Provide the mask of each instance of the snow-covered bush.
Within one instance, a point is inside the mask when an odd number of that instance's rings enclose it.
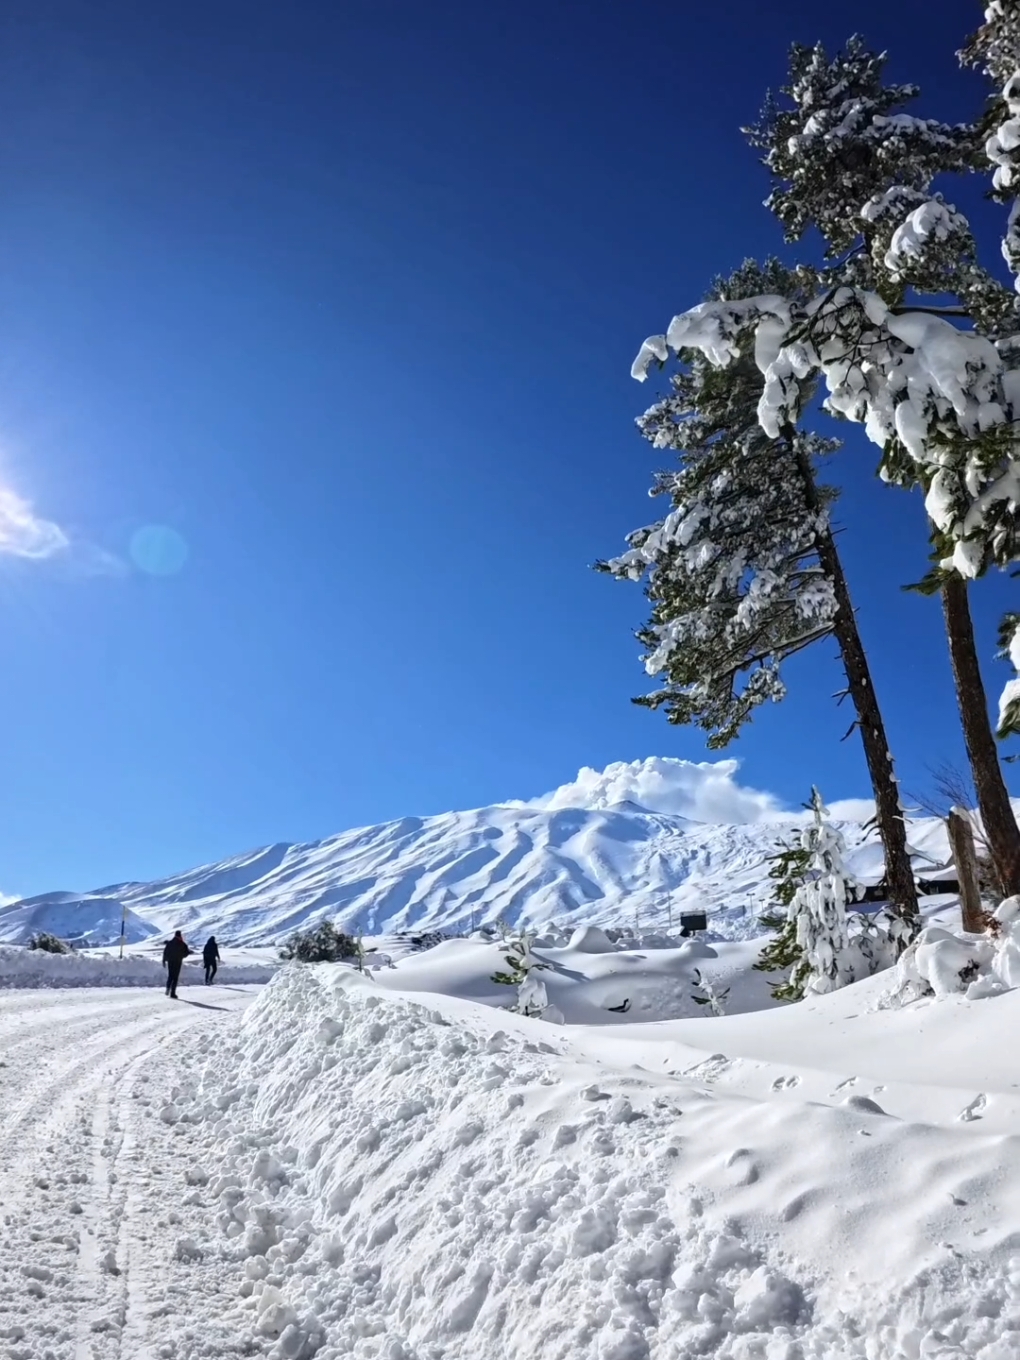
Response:
[[[547,969],[549,965],[539,960],[533,953],[534,935],[523,929],[516,934],[504,939],[506,969],[494,973],[491,980],[495,983],[517,988],[517,999],[510,1009],[527,1016],[562,1022],[562,1016],[556,1007],[550,1004],[544,981],[537,975],[539,971]]]
[[[31,938],[27,948],[54,954],[69,954],[73,952],[71,946],[53,934],[46,932],[40,932]]]
[[[937,926],[927,927],[904,953],[899,961],[892,1000],[900,1005],[924,997],[962,994],[973,1001],[1020,987],[1020,896],[1004,899],[990,919],[989,928],[980,934],[955,933]]]
[[[325,921],[309,931],[296,932],[280,950],[280,957],[285,960],[294,960],[302,962],[332,962],[360,957],[359,940],[340,931],[331,922]]]
[[[725,1015],[725,1004],[728,1000],[730,988],[718,988],[708,979],[704,977],[699,969],[695,969],[692,975],[692,980],[696,989],[692,994],[692,998],[698,1006],[707,1006],[713,1015],[720,1016]]]

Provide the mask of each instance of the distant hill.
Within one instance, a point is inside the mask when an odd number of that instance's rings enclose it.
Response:
[[[0,943],[25,942],[37,929],[103,944],[119,936],[121,907],[127,907],[130,940],[179,928],[198,939],[212,932],[224,941],[249,945],[274,943],[310,922],[328,918],[370,935],[410,929],[463,930],[497,919],[664,927],[684,910],[707,910],[712,931],[736,939],[758,934],[757,916],[768,893],[767,860],[780,838],[788,840],[798,832],[795,819],[782,817],[742,824],[712,824],[642,806],[634,797],[612,799],[595,778],[579,791],[572,784],[536,804],[507,804],[422,818],[411,817],[346,832],[309,844],[278,844],[149,883],[123,883],[82,894],[55,892],[0,908]],[[858,823],[843,822],[852,865],[864,883],[876,883],[882,875],[881,846]],[[932,819],[910,823],[910,839],[920,872],[945,860],[946,848],[941,822]],[[559,806],[569,797],[584,798],[597,806]]]

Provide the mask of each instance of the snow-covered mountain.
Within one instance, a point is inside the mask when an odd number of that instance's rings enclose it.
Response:
[[[652,760],[581,772],[577,780],[530,804],[516,803],[420,818],[412,817],[352,830],[309,844],[277,844],[150,883],[122,883],[83,894],[55,892],[0,908],[0,942],[21,943],[39,929],[99,944],[119,934],[122,906],[128,909],[129,937],[138,940],[179,927],[197,937],[214,932],[222,941],[250,945],[277,942],[307,923],[327,918],[372,935],[408,929],[464,930],[499,918],[664,928],[684,910],[708,910],[711,929],[728,938],[758,933],[756,916],[768,892],[767,859],[779,841],[796,835],[796,817],[777,808],[770,796],[735,785],[735,761],[696,765],[683,761]],[[858,821],[841,823],[852,850],[851,863],[863,882],[876,882],[882,873],[881,849]],[[942,863],[946,852],[940,822],[912,823],[911,838],[921,864]],[[748,820],[731,823],[717,819],[728,811]]]

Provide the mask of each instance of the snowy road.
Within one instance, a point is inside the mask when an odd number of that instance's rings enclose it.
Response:
[[[0,1352],[6,1360],[142,1360],[158,1355],[158,1319],[166,1306],[167,1250],[177,1239],[164,1228],[183,1181],[172,1148],[153,1149],[151,1135],[140,1137],[140,1115],[175,1078],[175,1040],[199,1026],[211,1030],[249,1002],[258,988],[210,987],[172,1004],[160,990],[98,989],[0,992]]]

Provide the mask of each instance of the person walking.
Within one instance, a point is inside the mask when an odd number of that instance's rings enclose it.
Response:
[[[217,941],[213,935],[207,941],[203,949],[203,960],[205,967],[205,979],[206,985],[210,985],[215,977],[220,956]]]
[[[174,935],[172,939],[166,942],[163,953],[163,962],[167,969],[166,994],[172,999],[177,999],[177,987],[183,962],[186,957],[192,952],[186,943],[179,929]]]

